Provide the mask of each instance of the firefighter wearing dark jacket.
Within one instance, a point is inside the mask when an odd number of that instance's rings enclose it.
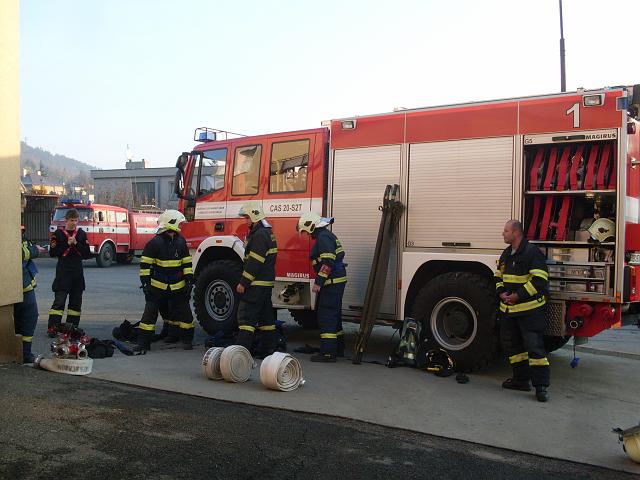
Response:
[[[56,275],[52,287],[54,294],[54,301],[49,312],[48,327],[48,335],[53,338],[56,334],[57,327],[61,324],[67,298],[69,299],[68,304],[66,321],[78,327],[80,321],[83,291],[85,290],[85,281],[83,273],[83,259],[89,258],[90,252],[86,234],[82,229],[77,227],[78,219],[78,213],[76,209],[70,209],[65,213],[66,226],[51,233],[49,253],[51,257],[57,257]]]
[[[298,232],[309,234],[315,241],[310,253],[311,262],[316,275],[312,290],[317,296],[317,316],[321,334],[321,344],[320,353],[311,357],[311,361],[318,362],[335,362],[337,356],[344,356],[344,336],[341,317],[342,301],[347,279],[344,261],[344,250],[336,236],[325,227],[333,223],[334,218],[323,218],[313,212],[308,212],[300,217],[297,227]]]
[[[275,317],[272,302],[272,292],[275,281],[275,266],[277,254],[277,245],[275,236],[270,225],[266,220],[260,201],[249,201],[243,205],[239,213],[246,219],[249,230],[245,244],[245,252],[242,276],[236,288],[237,293],[241,295],[237,314],[239,329],[236,344],[242,345],[251,352],[257,328],[261,335],[261,349],[257,352],[253,352],[255,356],[264,357],[273,353],[276,347]]]
[[[160,215],[155,236],[145,245],[140,262],[140,278],[145,297],[145,308],[138,327],[137,350],[142,351],[149,350],[155,327],[159,310],[166,310],[168,319],[164,320],[169,324],[168,341],[181,341],[184,349],[191,350],[194,333],[194,323],[190,305],[190,298],[193,280],[192,260],[185,240],[180,234],[180,224],[186,220],[183,214],[175,210],[167,210]]]
[[[22,351],[23,363],[32,363],[35,359],[31,349],[33,336],[36,326],[38,318],[38,310],[35,292],[36,284],[36,275],[38,271],[32,259],[38,257],[38,250],[25,236],[24,227],[21,227],[22,233],[22,261],[23,295],[22,302],[14,304],[14,322],[16,334],[22,335]]]
[[[513,370],[513,376],[502,383],[503,388],[525,391],[531,391],[530,380],[535,388],[537,401],[546,402],[548,398],[547,388],[550,381],[550,370],[543,339],[546,322],[545,311],[548,276],[545,257],[538,247],[528,242],[524,237],[522,225],[519,221],[511,220],[506,223],[503,232],[504,241],[510,245],[502,253],[494,277],[497,295],[500,299],[500,332],[503,349],[508,358]]]

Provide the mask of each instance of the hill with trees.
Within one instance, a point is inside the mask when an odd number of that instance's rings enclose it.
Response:
[[[47,177],[64,182],[69,185],[81,185],[85,186],[91,184],[90,170],[96,169],[96,167],[78,160],[63,155],[55,154],[38,147],[33,147],[21,141],[21,168],[27,169],[29,173],[34,173],[40,171],[42,176]]]

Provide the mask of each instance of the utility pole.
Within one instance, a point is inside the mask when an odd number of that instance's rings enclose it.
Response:
[[[566,84],[565,61],[565,48],[563,32],[563,17],[562,0],[559,0],[560,20],[560,35],[561,33],[560,41],[560,56],[561,78],[561,92],[566,92]]]

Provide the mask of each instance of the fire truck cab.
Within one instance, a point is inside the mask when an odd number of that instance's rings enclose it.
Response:
[[[387,184],[399,184],[405,210],[393,251],[379,318],[383,322],[398,324],[407,315],[421,320],[425,334],[451,353],[460,367],[470,370],[484,366],[497,352],[497,305],[492,272],[505,245],[500,234],[507,219],[521,220],[528,240],[537,244],[547,257],[549,276],[547,341],[549,351],[564,345],[572,336],[582,340],[620,323],[621,315],[640,301],[640,135],[638,121],[640,86],[610,88],[468,104],[398,111],[385,114],[331,120],[319,129],[246,137],[204,128],[195,131],[199,145],[178,157],[175,189],[188,222],[182,230],[192,250],[196,277],[195,306],[198,319],[207,332],[234,330],[237,299],[234,290],[242,268],[246,227],[237,212],[245,200],[261,200],[279,247],[273,300],[276,307],[289,309],[301,324],[312,324],[314,303],[308,237],[299,237],[294,227],[301,213],[311,210],[337,218],[332,228],[345,247],[348,279],[342,314],[357,320],[362,306],[376,240],[383,192]]]

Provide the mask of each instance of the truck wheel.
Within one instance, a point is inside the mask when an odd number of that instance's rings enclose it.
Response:
[[[229,260],[220,260],[212,263],[204,268],[198,275],[194,290],[194,306],[197,319],[205,331],[211,335],[221,331],[227,334],[233,332],[237,327],[237,318],[238,298],[235,289],[241,277],[242,271],[242,264],[238,262]]]
[[[128,265],[132,263],[133,258],[133,254],[127,253],[118,253],[120,254],[116,254],[116,260],[118,264],[123,264]]]
[[[565,345],[571,338],[571,336],[552,336],[544,335],[544,343],[547,353],[552,352],[559,349]]]
[[[110,267],[114,259],[115,253],[113,245],[110,243],[105,243],[100,250],[99,254],[96,258],[97,265],[102,268]]]
[[[316,312],[311,310],[299,310],[289,310],[293,318],[303,329],[307,330],[318,329],[319,327]]]
[[[429,338],[450,354],[455,362],[456,370],[471,371],[485,368],[496,355],[498,350],[497,313],[497,302],[494,291],[494,287],[490,280],[481,275],[467,272],[450,272],[438,276],[427,283],[418,293],[413,305],[412,312],[414,318],[422,323],[422,338]]]

